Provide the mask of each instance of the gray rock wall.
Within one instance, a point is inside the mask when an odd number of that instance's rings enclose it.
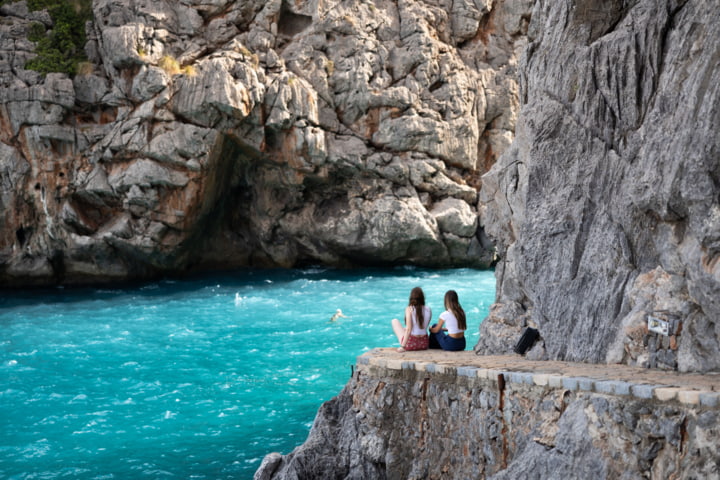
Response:
[[[593,380],[568,377],[552,387],[547,380],[536,383],[523,381],[532,374],[517,375],[490,370],[483,376],[475,375],[476,367],[461,373],[461,368],[423,367],[400,367],[401,358],[395,368],[369,364],[361,365],[341,393],[321,407],[306,442],[288,455],[269,454],[255,474],[255,480],[333,478],[356,479],[511,479],[528,478],[555,479],[718,478],[718,409],[703,406],[633,396],[599,392],[601,381],[593,388],[577,385]]]
[[[334,265],[410,263],[431,266],[481,266],[491,264],[494,251],[476,217],[479,178],[511,142],[517,114],[517,57],[524,43],[532,3],[528,0],[450,2],[445,0],[360,2],[356,0],[302,1],[93,1],[94,22],[88,25],[87,64],[75,78],[53,73],[43,77],[22,67],[35,50],[26,37],[34,20],[53,26],[46,12],[30,12],[25,1],[1,5],[0,46],[0,219],[0,286],[123,280],[194,270],[252,265],[291,266],[315,263]]]
[[[542,338],[529,357],[594,362],[615,362],[689,371],[706,371],[720,368],[720,261],[720,74],[718,51],[720,40],[720,12],[712,2],[655,0],[598,2],[594,1],[536,1],[528,34],[530,42],[521,60],[521,109],[513,144],[483,179],[481,220],[499,248],[502,262],[497,269],[498,301],[482,326],[478,352],[508,352],[526,324],[538,327]],[[649,314],[679,321],[679,330],[667,337],[646,331]]]

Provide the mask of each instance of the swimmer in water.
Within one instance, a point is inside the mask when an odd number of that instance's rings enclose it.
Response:
[[[337,309],[335,313],[336,314],[333,314],[329,321],[330,322],[334,322],[340,318],[349,318],[343,314],[341,310],[342,309]]]

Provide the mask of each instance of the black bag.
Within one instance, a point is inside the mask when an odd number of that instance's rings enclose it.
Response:
[[[521,355],[525,354],[534,344],[539,337],[539,333],[538,330],[530,327],[528,327],[523,333],[514,348],[514,352]]]

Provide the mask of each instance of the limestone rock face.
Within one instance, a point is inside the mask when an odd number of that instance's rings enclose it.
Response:
[[[715,476],[719,449],[716,441],[718,414],[717,408],[599,393],[508,382],[497,383],[497,378],[483,379],[404,369],[359,367],[342,392],[320,408],[306,442],[287,455],[268,454],[254,476],[255,480],[313,478],[402,479],[467,479],[510,480],[522,478],[668,478],[705,478]]]
[[[91,65],[72,79],[60,74],[41,75],[23,68],[35,49],[26,37],[33,21],[53,26],[48,12],[31,12],[25,1],[1,5],[0,46],[0,200],[0,285],[75,283],[142,278],[191,270],[245,266],[292,266],[315,263],[340,266],[408,263],[430,266],[482,266],[491,264],[494,252],[477,219],[479,178],[511,142],[518,111],[517,59],[525,41],[531,7],[530,0],[436,1],[257,0],[233,1],[94,0],[86,50]]]
[[[720,88],[717,47],[720,38],[720,11],[706,2],[663,0],[593,2],[578,0],[570,2],[539,1],[535,5],[529,30],[529,44],[521,60],[521,108],[513,144],[483,178],[481,221],[498,246],[502,261],[497,269],[498,303],[482,326],[479,352],[507,352],[527,324],[538,328],[542,337],[530,355],[537,358],[659,366],[687,371],[706,371],[720,368],[720,261]],[[679,331],[666,337],[646,331],[648,315],[679,319]]]

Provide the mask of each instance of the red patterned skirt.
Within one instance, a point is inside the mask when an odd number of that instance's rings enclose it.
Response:
[[[429,345],[429,339],[428,335],[410,335],[407,343],[405,347],[405,351],[410,351],[423,350],[428,349]]]

